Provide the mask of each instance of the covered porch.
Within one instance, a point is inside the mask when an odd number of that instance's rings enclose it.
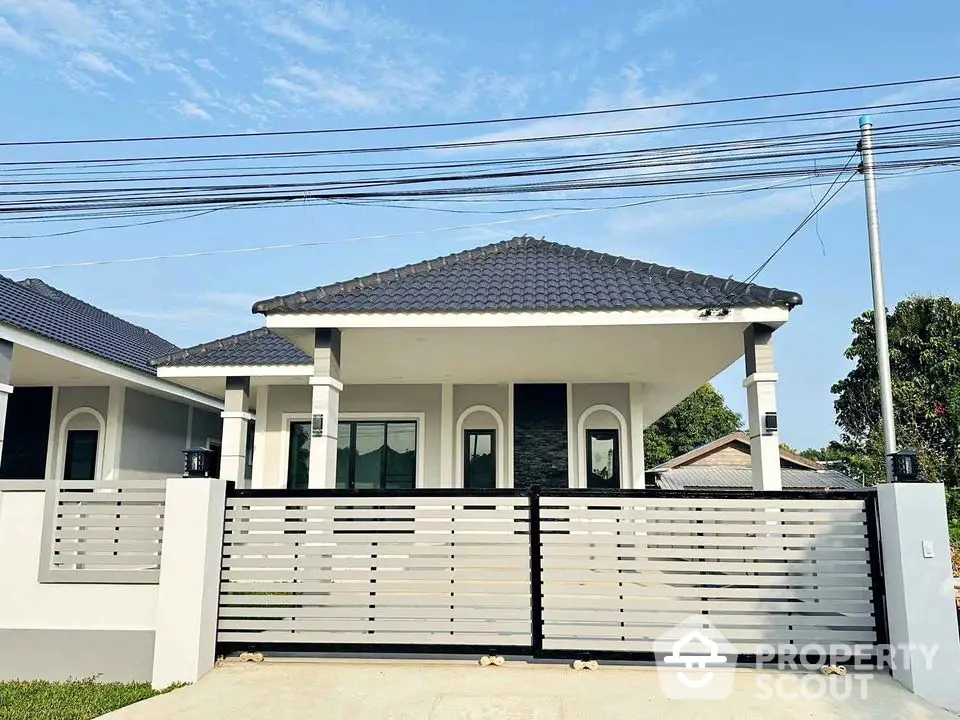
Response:
[[[268,328],[210,343],[159,361],[158,376],[198,392],[225,399],[220,477],[237,482],[239,487],[279,489],[342,488],[391,491],[421,488],[521,488],[536,484],[549,488],[644,488],[643,430],[692,391],[744,356],[754,489],[780,490],[775,383],[771,335],[789,316],[784,307],[734,309],[720,314],[683,310],[618,313],[487,313],[329,316],[271,315]]]

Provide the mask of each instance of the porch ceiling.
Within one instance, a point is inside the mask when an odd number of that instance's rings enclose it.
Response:
[[[23,386],[90,386],[107,385],[116,380],[111,375],[73,363],[61,358],[34,350],[20,345],[14,345],[11,383],[14,387]]]
[[[743,332],[747,324],[727,322],[710,325],[657,325],[554,327],[448,328],[350,328],[342,331],[341,380],[346,384],[452,383],[465,384],[495,384],[515,382],[599,382],[644,383],[645,422],[650,423],[684,397],[743,355]],[[282,374],[280,367],[160,368],[161,377],[208,394],[223,397],[225,375],[250,375],[253,393],[262,385],[307,384],[312,368],[305,364],[300,375]],[[279,331],[306,351],[312,350],[313,329],[287,329]]]
[[[712,325],[611,326],[603,327],[456,328],[389,328],[344,330],[342,338],[341,379],[344,383],[400,383],[615,382],[681,383],[715,375],[743,354],[743,324]],[[298,334],[290,338],[296,342],[307,340]]]

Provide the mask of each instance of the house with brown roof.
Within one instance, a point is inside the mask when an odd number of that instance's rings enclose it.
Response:
[[[696,448],[650,469],[647,474],[648,485],[667,490],[710,489],[752,489],[752,465],[750,437],[744,432],[738,431]],[[797,454],[781,445],[779,449],[779,460],[783,489],[798,490],[843,490],[862,489],[861,483],[836,470]]]

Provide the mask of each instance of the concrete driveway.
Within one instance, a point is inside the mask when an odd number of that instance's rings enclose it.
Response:
[[[803,687],[812,692],[820,685],[818,676],[781,672],[762,680],[756,670],[735,670],[733,692],[727,699],[671,701],[663,697],[655,668],[603,666],[596,670],[574,670],[565,665],[544,665],[509,662],[503,667],[483,667],[464,661],[400,661],[268,660],[260,664],[225,663],[194,685],[103,716],[112,720],[236,720],[240,718],[286,718],[336,720],[631,720],[646,718],[712,720],[764,718],[793,719],[838,719],[895,718],[906,720],[956,718],[920,700],[885,675],[871,675],[864,685],[858,681],[848,699],[825,697],[818,699],[761,698],[775,687],[788,696]],[[858,684],[865,686],[866,698],[861,700]]]

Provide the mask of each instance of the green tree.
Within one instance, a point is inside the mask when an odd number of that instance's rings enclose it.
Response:
[[[823,463],[828,467],[839,471],[866,484],[868,476],[872,478],[872,460],[860,454],[856,450],[837,441],[832,441],[822,448],[809,448],[798,453],[803,457]]]
[[[742,417],[727,407],[723,397],[708,383],[699,388],[645,430],[644,437],[645,463],[647,469],[742,428]]]
[[[913,297],[898,303],[888,318],[890,357],[895,419],[899,446],[913,448],[918,452],[922,470],[926,480],[945,482],[948,494],[948,510],[952,519],[960,518],[960,493],[957,488],[960,477],[960,304],[947,297]],[[842,445],[863,458],[862,465],[869,481],[880,481],[884,474],[882,428],[872,312],[866,312],[852,321],[853,341],[844,354],[856,364],[847,376],[832,387]]]

